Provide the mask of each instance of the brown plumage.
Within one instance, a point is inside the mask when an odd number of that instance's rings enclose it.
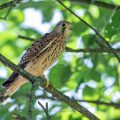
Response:
[[[26,52],[23,56],[19,64],[20,67],[24,69],[30,73],[35,76],[43,75],[44,71],[50,67],[55,61],[63,50],[64,50],[65,46],[66,39],[68,36],[70,32],[72,27],[70,22],[64,21],[60,21],[56,26],[53,31],[44,35],[41,39],[34,42]],[[12,94],[24,84],[30,81],[24,78],[20,75],[17,73],[13,72],[9,79],[2,84],[5,88],[5,92],[0,94],[0,102],[2,102],[12,95]]]

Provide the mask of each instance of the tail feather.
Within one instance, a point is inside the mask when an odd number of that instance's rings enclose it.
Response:
[[[0,103],[4,102],[6,99],[10,97],[9,95],[5,94],[5,91],[4,93],[0,93]]]
[[[3,87],[7,87],[10,86],[10,83],[11,85],[13,81],[16,80],[19,75],[18,73],[14,72],[13,72],[9,78],[9,79],[5,81],[2,85]]]
[[[17,79],[7,86],[7,88],[5,85],[5,91],[2,93],[0,93],[0,103],[3,102],[9,97],[13,94],[24,84],[28,82],[30,82],[21,76],[19,77],[17,78],[19,79]]]

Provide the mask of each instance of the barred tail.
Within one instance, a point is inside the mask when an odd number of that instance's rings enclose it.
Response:
[[[0,93],[0,103],[4,102],[9,96],[10,95],[6,96],[8,95],[5,95],[5,91],[4,93]]]
[[[28,80],[27,80],[21,76],[20,78],[14,81],[9,85],[6,87],[4,92],[2,93],[0,93],[0,103],[4,102],[4,101],[17,91],[22,85],[28,82]]]

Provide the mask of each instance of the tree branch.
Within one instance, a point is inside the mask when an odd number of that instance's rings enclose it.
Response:
[[[4,3],[5,4],[0,5],[0,10],[8,8],[14,7],[18,4],[24,0],[12,0],[12,1]]]
[[[18,39],[19,38],[26,40],[32,41],[36,41],[36,39],[24,36],[20,35],[18,35]]]
[[[72,99],[79,102],[83,102],[92,103],[98,105],[102,105],[109,106],[117,108],[120,108],[120,103],[108,102],[101,101],[95,100],[88,100],[74,99],[74,98]],[[59,101],[57,99],[53,97],[49,97],[45,95],[39,95],[41,96],[36,96],[36,99],[47,99]]]
[[[33,116],[34,102],[34,97],[35,99],[34,95],[35,91],[38,87],[37,88],[38,84],[36,87],[36,83],[34,82],[33,82],[30,90],[28,98],[29,98],[28,101],[29,101],[28,105],[29,103],[28,107],[29,105],[28,110],[28,120],[33,120]]]
[[[38,103],[40,106],[41,106],[45,113],[46,114],[47,120],[51,120],[51,117],[48,112],[48,103],[46,101],[46,109],[40,102],[39,100]]]
[[[91,53],[113,53],[109,50],[107,50],[99,48],[90,48],[78,49],[76,50],[66,47],[66,51],[69,52],[73,52],[80,53],[78,52]],[[115,48],[117,49],[112,48],[113,51],[117,53],[120,53],[120,48]]]
[[[114,8],[120,9],[120,6],[118,6],[114,4],[107,3],[103,1],[94,0],[96,1],[92,2],[92,0],[70,0],[68,1],[79,3],[88,4],[92,4],[97,6],[100,7],[111,9],[116,9]]]
[[[1,19],[6,20],[12,9],[12,5],[11,7],[9,7],[5,16],[0,18]]]
[[[110,42],[107,42],[103,36],[93,27],[89,24],[76,14],[69,8],[65,5],[63,3],[61,0],[57,0],[59,4],[60,4],[67,10],[72,14],[86,25],[95,32],[98,37],[99,35],[99,40],[95,39],[97,43],[100,43],[98,44],[101,48],[106,49],[111,51],[118,61],[120,64],[120,59],[118,55],[116,55],[118,54],[114,52],[111,47],[109,43]]]
[[[92,103],[98,105],[102,105],[111,106],[116,108],[120,108],[120,103],[107,102],[98,101],[96,100],[97,101],[93,100],[79,100],[75,99],[76,101],[81,102],[85,102]]]
[[[69,52],[77,52],[75,53],[79,52],[90,53],[112,53],[111,50],[107,49],[97,48],[89,48],[79,49],[75,50],[68,47],[66,47],[66,51]],[[36,41],[36,39],[35,38],[25,37],[27,36],[18,35],[18,39],[19,38],[26,40],[32,41]],[[120,53],[120,48],[115,48],[117,49],[112,48],[112,52],[113,51],[117,53]]]
[[[11,62],[1,54],[0,55],[0,60],[2,63],[10,68],[14,71],[18,73],[27,79],[31,82],[36,84],[36,86],[40,85],[44,90],[51,94],[52,94],[52,96],[57,98],[59,100],[65,103],[71,107],[76,110],[80,113],[87,117],[89,120],[99,120],[99,118],[98,118],[93,114],[82,106],[80,105],[75,101],[71,99],[67,96],[62,93],[55,88],[50,86],[52,86],[50,83],[47,88],[46,86],[47,84],[47,80],[45,78],[41,77],[35,77],[26,71],[22,69],[18,66]]]

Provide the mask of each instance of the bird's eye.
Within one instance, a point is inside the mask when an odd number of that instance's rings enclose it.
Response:
[[[66,24],[64,23],[62,23],[62,27],[66,27]]]

